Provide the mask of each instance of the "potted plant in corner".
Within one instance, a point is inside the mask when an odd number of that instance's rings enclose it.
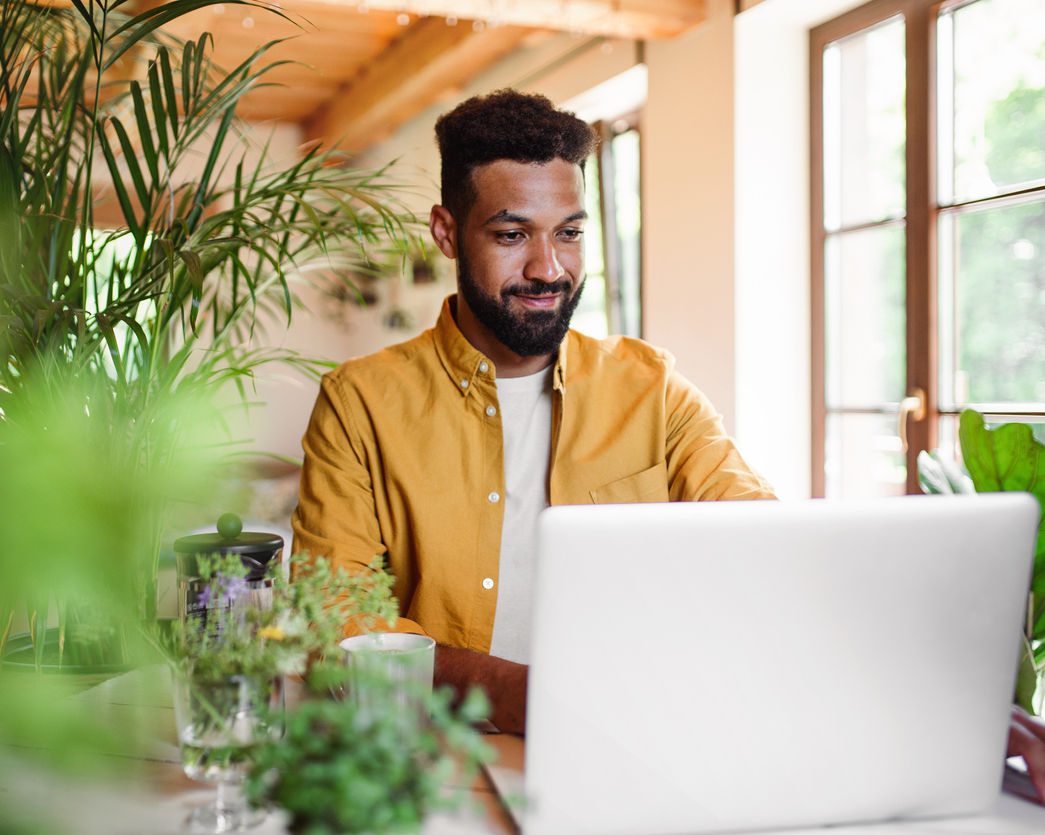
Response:
[[[173,0],[129,17],[116,0],[58,6],[13,0],[0,6],[0,444],[14,445],[48,422],[90,422],[85,430],[113,467],[156,485],[181,467],[186,455],[229,440],[211,397],[224,385],[237,385],[245,401],[250,377],[261,364],[279,361],[316,373],[323,366],[292,352],[259,347],[252,337],[265,327],[289,321],[295,304],[294,283],[316,272],[372,263],[371,254],[407,249],[414,218],[402,210],[386,172],[353,170],[340,155],[313,150],[280,167],[235,113],[242,96],[265,79],[265,45],[238,66],[224,71],[212,64],[210,36],[179,44],[162,33],[165,22],[212,3],[208,0]],[[69,667],[107,648],[105,662],[127,663],[133,625],[104,616],[105,602],[69,590],[42,571],[21,574],[20,585],[0,582],[0,657],[9,641],[15,610],[27,610],[33,667]],[[127,511],[146,531],[135,562],[124,573],[136,586],[137,618],[154,619],[157,563],[164,524],[172,503],[198,494],[199,484],[171,479],[164,489],[131,495]],[[21,520],[4,513],[0,522],[0,548],[9,547],[17,527],[39,523],[36,515]],[[100,228],[95,219],[105,201],[119,205],[119,227]],[[45,625],[54,605],[59,623],[45,659]],[[0,477],[14,494],[26,473],[7,470]],[[75,480],[58,469],[52,490],[58,495]],[[21,560],[34,560],[31,534]],[[32,530],[39,548],[48,531]]]
[[[925,493],[1025,491],[1035,496],[1041,506],[1040,526],[1036,543],[1032,584],[1029,597],[1023,650],[1017,684],[1016,701],[1029,712],[1041,715],[1045,690],[1041,685],[1045,675],[1045,445],[1036,440],[1029,425],[1017,422],[1005,423],[992,429],[987,426],[983,415],[970,408],[960,413],[959,438],[962,457],[968,475],[936,450],[931,454],[922,451],[918,457],[919,481]]]

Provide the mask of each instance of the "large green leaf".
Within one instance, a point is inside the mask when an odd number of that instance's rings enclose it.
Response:
[[[964,410],[960,417],[959,434],[964,462],[978,492],[1025,491],[1035,496],[1043,509],[1035,553],[1034,591],[1036,596],[1045,594],[1045,447],[1034,438],[1029,424],[1015,422],[1003,424],[994,429],[988,429],[982,415],[973,410]],[[1038,614],[1034,637],[1045,636],[1045,613]]]

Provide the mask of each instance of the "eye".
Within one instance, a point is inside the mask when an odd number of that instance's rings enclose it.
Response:
[[[568,227],[559,231],[559,237],[567,241],[575,241],[580,239],[583,235],[583,230],[578,228]]]
[[[518,230],[509,230],[495,233],[496,240],[499,242],[508,244],[517,242],[523,239],[524,233]]]

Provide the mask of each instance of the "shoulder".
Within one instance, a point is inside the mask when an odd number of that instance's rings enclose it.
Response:
[[[427,330],[418,336],[404,342],[395,344],[371,354],[347,360],[323,376],[322,387],[342,401],[356,398],[365,399],[370,395],[386,392],[397,385],[413,388],[422,381],[430,379],[439,363],[432,330]]]
[[[588,336],[572,329],[568,336],[568,370],[612,370],[642,374],[669,375],[674,369],[675,361],[670,352],[652,345],[640,339],[618,335],[600,339]]]

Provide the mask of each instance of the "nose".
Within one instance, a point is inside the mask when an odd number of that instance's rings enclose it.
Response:
[[[539,237],[534,240],[531,254],[524,271],[524,277],[531,280],[537,280],[547,283],[552,283],[565,276],[565,269],[560,263],[554,242],[547,238]]]

